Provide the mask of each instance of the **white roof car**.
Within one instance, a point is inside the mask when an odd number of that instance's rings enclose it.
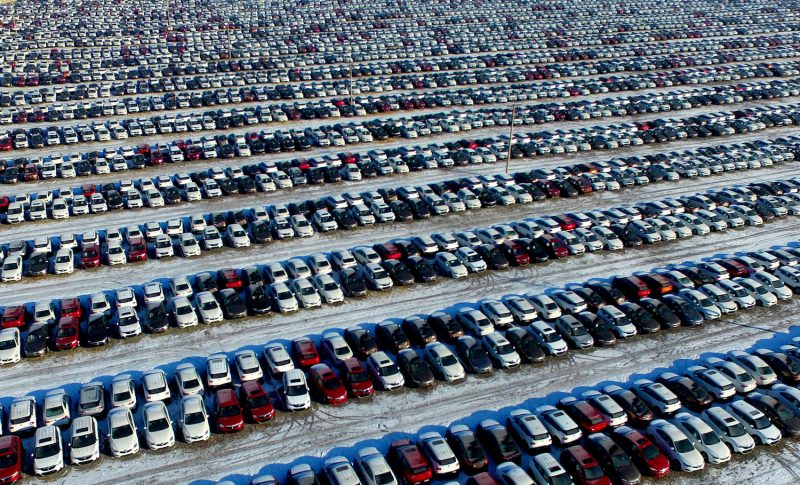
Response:
[[[278,311],[283,313],[297,311],[299,307],[299,303],[290,288],[284,283],[274,283],[268,288],[273,301],[276,306]]]
[[[510,430],[529,452],[547,448],[552,444],[552,439],[547,430],[538,417],[526,409],[515,409],[509,413],[508,424]]]
[[[269,343],[264,348],[264,358],[270,372],[273,376],[277,376],[283,373],[295,368],[294,363],[284,345],[280,343]]]
[[[207,414],[202,396],[198,395],[191,395],[183,398],[180,405],[179,424],[184,441],[190,443],[209,440],[211,432]]]
[[[362,448],[358,452],[358,456],[355,461],[355,467],[364,481],[366,485],[398,485],[398,481],[394,473],[383,454],[373,447]]]
[[[146,305],[152,302],[165,302],[165,296],[161,284],[157,282],[151,282],[144,285],[143,290],[143,298],[145,305]]]
[[[705,365],[715,369],[731,381],[736,389],[737,393],[744,394],[748,393],[755,389],[757,384],[748,371],[744,369],[737,363],[723,360],[715,357],[710,357],[705,360]]]
[[[458,472],[460,465],[452,449],[445,439],[438,432],[427,432],[420,435],[419,439],[421,448],[423,453],[428,459],[432,466],[434,474],[440,476]]]
[[[79,416],[71,422],[69,450],[70,462],[73,465],[81,465],[91,463],[100,458],[100,445],[99,432],[97,422],[94,417],[88,416]]]
[[[512,483],[515,485],[535,485],[535,482],[527,472],[514,462],[505,462],[499,464],[496,468],[496,473],[501,480],[502,483]]]
[[[33,471],[36,476],[40,476],[52,474],[58,472],[64,467],[63,454],[63,449],[60,430],[56,426],[46,425],[36,430],[34,441],[33,458]]]
[[[720,438],[718,434],[702,419],[686,412],[683,412],[676,415],[673,422],[688,438],[701,453],[708,462],[712,464],[720,464],[728,462],[731,457],[731,451]]]
[[[137,430],[131,410],[124,408],[117,408],[110,411],[107,418],[108,426],[108,442],[113,457],[117,458],[138,453],[140,448]]]
[[[208,292],[201,292],[196,294],[194,299],[195,307],[198,312],[199,313],[203,323],[208,324],[222,321],[224,317],[222,311],[218,302],[212,293]]]
[[[283,374],[282,383],[282,394],[285,405],[288,411],[298,411],[308,409],[311,403],[310,397],[305,375],[300,369],[292,369]]]
[[[466,374],[464,368],[450,349],[441,342],[433,342],[425,345],[426,358],[431,365],[434,373],[444,380],[448,382],[456,381],[465,378]]]
[[[736,394],[736,388],[730,379],[715,369],[702,366],[690,366],[687,370],[691,375],[694,381],[701,387],[711,394],[718,400],[724,400],[729,398]]]
[[[137,312],[134,307],[124,306],[118,309],[118,331],[120,338],[130,338],[141,334],[142,330]]]
[[[603,417],[610,427],[622,426],[627,423],[628,418],[624,410],[614,399],[609,396],[596,391],[586,391],[582,395]]]
[[[751,436],[747,433],[741,423],[734,417],[723,407],[714,406],[703,411],[700,416],[707,425],[713,429],[719,438],[730,447],[733,452],[740,453],[750,453],[755,447],[755,442]]]
[[[188,297],[192,295],[193,291],[192,287],[188,279],[184,276],[181,276],[170,279],[170,290],[173,297]]]
[[[18,328],[8,328],[0,330],[0,364],[9,364],[19,362],[21,358],[21,354],[20,333]]]
[[[180,328],[195,326],[199,323],[199,320],[196,311],[187,297],[174,297],[171,301],[172,312],[171,312],[176,324]]]
[[[673,424],[661,419],[656,419],[648,425],[647,433],[655,443],[667,457],[672,462],[677,464],[682,471],[689,472],[699,471],[703,469],[705,465],[705,461],[700,453],[682,431]]]
[[[219,353],[209,356],[206,360],[206,376],[208,387],[213,389],[230,384],[232,381],[230,369],[227,356],[223,353]]]
[[[348,459],[342,456],[335,456],[325,460],[323,467],[323,472],[327,482],[331,485],[361,485],[361,482]]]
[[[9,407],[8,416],[8,432],[18,434],[30,430],[36,429],[38,425],[36,406],[36,399],[32,396],[26,396],[15,399]]]
[[[259,380],[264,376],[258,358],[252,350],[242,350],[234,353],[234,361],[239,377],[242,382],[253,380]]]
[[[144,372],[142,376],[143,388],[143,392],[146,402],[161,401],[170,399],[170,391],[168,382],[164,371],[160,369],[155,369]]]
[[[777,375],[773,370],[761,357],[741,351],[730,351],[727,355],[727,359],[738,364],[750,374],[756,382],[758,386],[767,386],[773,384],[777,379]]]
[[[135,409],[137,404],[137,397],[134,380],[130,374],[123,374],[113,378],[111,385],[110,398],[111,396],[111,408],[122,407],[130,409]]]
[[[389,357],[384,351],[379,351],[370,355],[367,360],[367,366],[374,379],[378,381],[383,389],[388,390],[400,389],[405,383],[404,378],[398,367]]]
[[[177,386],[179,391],[183,397],[197,394],[202,395],[204,391],[204,387],[202,381],[198,372],[194,365],[190,363],[183,363],[176,367],[174,374]]]
[[[144,432],[147,445],[150,450],[155,450],[167,448],[174,446],[176,440],[170,416],[166,406],[162,401],[148,403],[144,406],[143,415]]]
[[[289,281],[288,285],[298,302],[305,308],[317,307],[321,305],[322,299],[307,277],[305,278],[297,278]]]
[[[548,431],[556,443],[562,446],[574,442],[582,437],[580,429],[573,419],[568,416],[565,412],[550,405],[542,405],[537,408],[536,411],[540,417],[542,423]]]

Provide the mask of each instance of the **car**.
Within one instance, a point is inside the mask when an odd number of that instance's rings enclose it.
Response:
[[[702,324],[704,320],[703,315],[699,312],[694,304],[689,302],[688,300],[678,295],[671,294],[663,297],[662,301],[681,321],[683,325],[690,326],[694,326]]]
[[[643,434],[639,431],[627,426],[621,426],[614,430],[610,435],[613,440],[630,456],[632,460],[645,475],[657,478],[666,476],[670,471],[670,463],[667,457]]]
[[[528,328],[530,332],[547,354],[555,356],[565,354],[568,349],[568,345],[554,329],[548,323],[539,321],[534,321]]]
[[[746,394],[752,391],[756,388],[757,384],[749,372],[735,362],[723,360],[716,357],[707,357],[704,362],[705,366],[716,370],[730,381],[734,386],[737,393]]]
[[[580,483],[593,484],[600,485],[611,484],[611,480],[606,475],[603,469],[596,458],[590,454],[586,447],[581,445],[574,445],[565,449],[560,456],[560,460],[563,467],[566,471]],[[587,440],[587,447],[589,442]]]
[[[96,419],[90,416],[82,416],[74,419],[71,424],[70,429],[70,441],[68,446],[69,450],[68,456],[70,464],[78,466],[92,463],[100,458],[100,436]]]
[[[234,365],[237,371],[240,381],[244,382],[252,380],[260,380],[263,376],[263,372],[257,356],[253,350],[239,350],[234,355]]]
[[[145,440],[149,449],[154,450],[168,448],[174,446],[176,440],[170,416],[166,406],[162,401],[147,403],[143,410],[143,419]]]
[[[437,377],[448,382],[452,382],[466,378],[466,372],[456,356],[443,343],[437,342],[433,342],[425,346],[425,354],[426,358]]]
[[[21,351],[20,332],[18,328],[3,328],[0,332],[0,364],[10,364],[18,362],[21,360]]]
[[[196,368],[191,363],[184,363],[177,366],[174,373],[177,387],[182,397],[198,394],[202,395],[205,390],[202,381]]]
[[[731,351],[726,355],[726,359],[737,364],[747,371],[756,382],[757,386],[768,386],[776,382],[778,376],[774,371],[761,357],[741,351]]]
[[[723,407],[716,406],[705,410],[700,415],[700,417],[730,449],[734,453],[747,454],[754,450],[755,446],[755,442],[751,436],[745,430],[741,423]]]
[[[397,365],[389,357],[384,351],[379,351],[374,353],[367,358],[367,367],[374,380],[380,383],[381,387],[385,390],[389,391],[401,388],[405,384],[405,380]]]
[[[337,376],[327,364],[322,363],[312,366],[309,370],[309,375],[310,387],[312,391],[318,398],[322,402],[329,405],[341,405],[346,403],[348,399],[348,391]]]
[[[576,349],[589,349],[593,347],[594,343],[594,339],[584,326],[573,315],[563,315],[554,322],[553,326],[567,343]]]
[[[215,410],[217,431],[221,433],[232,433],[241,431],[244,427],[244,417],[241,406],[234,390],[229,388],[223,388],[215,392]]]
[[[108,424],[108,441],[110,450],[113,457],[117,458],[138,453],[140,449],[137,430],[131,410],[126,408],[117,408],[110,411],[107,418]]]
[[[687,472],[696,472],[702,470],[705,466],[705,462],[702,456],[685,434],[678,427],[671,423],[662,419],[656,419],[647,427],[647,434],[659,448],[664,455],[681,470]]]
[[[320,362],[320,355],[313,341],[307,337],[298,337],[293,340],[291,345],[292,349],[292,354],[299,367],[304,368],[308,368]]]
[[[462,262],[454,254],[447,252],[438,252],[434,258],[434,265],[441,273],[451,278],[457,279],[468,276],[469,272]]]
[[[581,438],[581,431],[577,423],[562,410],[549,405],[541,405],[536,410],[542,423],[548,431],[555,444],[562,446],[575,442]]]
[[[563,467],[554,457],[551,453],[544,452],[533,456],[527,466],[528,474],[534,479],[535,483],[571,483],[572,479],[567,471]]]
[[[354,463],[355,468],[364,481],[366,485],[398,485],[398,480],[383,454],[373,447],[367,447],[358,450],[358,455]]]
[[[143,394],[146,402],[165,401],[169,401],[171,397],[170,387],[165,372],[160,369],[153,369],[143,373],[141,378],[143,385]]]
[[[755,300],[757,305],[765,307],[770,307],[778,303],[778,298],[763,284],[759,281],[751,278],[736,277],[731,280],[737,284],[747,292],[747,294]]]
[[[534,308],[539,316],[540,317],[545,320],[554,320],[558,318],[562,315],[562,310],[550,296],[541,294],[527,294],[526,297]]]
[[[49,475],[58,472],[64,468],[63,451],[63,447],[60,430],[56,426],[48,425],[36,429],[33,446],[33,469],[34,475],[39,476]]]
[[[519,463],[522,454],[519,447],[511,435],[505,427],[497,421],[492,419],[484,419],[478,425],[476,434],[488,452],[497,463],[510,462]]]
[[[192,443],[209,440],[211,433],[207,412],[201,396],[197,395],[183,397],[180,404],[179,420],[178,422],[183,440],[188,443]]]
[[[293,369],[283,374],[282,379],[282,385],[280,393],[282,397],[284,405],[287,411],[299,411],[307,409],[311,406],[311,399],[305,375],[301,369]]]
[[[288,285],[290,290],[299,304],[304,308],[309,308],[321,306],[322,302],[322,299],[308,278],[296,278],[289,281]]]
[[[183,296],[172,298],[170,302],[171,315],[177,327],[184,328],[195,326],[199,323],[199,320],[196,311],[188,297]]]
[[[403,482],[408,485],[414,485],[429,482],[433,476],[433,471],[429,461],[425,458],[418,445],[411,441],[406,439],[391,442],[387,459],[401,474]]]
[[[194,298],[194,306],[199,314],[201,320],[205,325],[222,321],[224,317],[223,312],[218,301],[211,292],[204,291],[196,294]]]
[[[726,411],[738,421],[745,430],[753,439],[757,445],[765,445],[770,446],[778,444],[783,437],[781,431],[759,410],[747,401],[741,400],[736,400],[725,406]]]
[[[461,326],[469,331],[476,337],[480,337],[487,335],[495,330],[494,326],[484,313],[479,310],[475,310],[468,308],[462,308],[456,316],[456,318],[461,325]]]
[[[676,415],[673,420],[673,424],[683,432],[700,453],[707,463],[714,464],[720,464],[729,462],[731,457],[731,452],[727,445],[722,441],[717,433],[702,419],[689,413],[683,412]]]
[[[515,409],[510,412],[507,421],[508,428],[517,440],[522,443],[524,447],[529,453],[547,449],[552,443],[552,439],[547,430],[539,418],[526,409]]]
[[[275,410],[271,400],[261,384],[257,381],[245,381],[239,388],[239,401],[242,407],[246,417],[255,423],[260,423],[272,420],[275,416]]]
[[[503,368],[511,368],[519,366],[521,362],[521,358],[509,341],[501,334],[495,331],[488,334],[482,337],[482,341],[483,345],[498,367]]]

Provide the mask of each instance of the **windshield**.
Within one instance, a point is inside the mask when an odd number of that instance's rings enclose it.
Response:
[[[227,405],[229,406],[224,406],[219,409],[219,416],[223,418],[230,417],[238,416],[240,413],[240,409],[238,405]]]
[[[217,309],[217,303],[214,301],[210,300],[203,303],[202,308],[204,310],[210,310]]]
[[[660,451],[652,444],[649,444],[641,449],[642,454],[647,461],[653,460],[657,458],[661,455]]]
[[[71,442],[71,447],[74,449],[78,449],[94,445],[97,441],[94,434],[86,434],[84,435],[73,436]]]
[[[205,421],[205,417],[202,412],[197,412],[193,413],[187,413],[184,418],[184,423],[188,425],[192,425],[199,424]]]
[[[148,422],[148,430],[152,432],[156,432],[161,431],[166,429],[170,427],[168,420],[165,418],[161,418]]]
[[[54,443],[48,445],[36,447],[35,452],[35,459],[41,459],[51,457],[56,455],[60,453],[61,449],[58,443],[54,441]]]
[[[295,385],[291,386],[288,386],[286,390],[286,394],[289,396],[302,396],[306,394],[307,392],[306,387],[303,385]]]
[[[694,450],[693,445],[686,439],[681,439],[674,442],[675,450],[679,453],[688,453]]]
[[[126,424],[125,425],[113,428],[112,429],[112,439],[119,439],[127,437],[133,435],[133,430],[130,425]]]

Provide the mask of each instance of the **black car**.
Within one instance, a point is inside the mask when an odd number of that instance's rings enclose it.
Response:
[[[606,322],[601,319],[595,314],[589,311],[585,311],[574,315],[577,320],[592,334],[596,345],[601,346],[611,346],[615,344],[617,340],[614,331],[610,328]]]
[[[595,282],[591,283],[587,283],[585,286],[594,292],[603,299],[606,303],[614,305],[620,305],[626,301],[624,294],[610,284],[605,282]]]
[[[272,241],[272,235],[270,227],[269,222],[261,220],[252,223],[250,228],[250,232],[253,240],[256,243],[264,243]]]
[[[679,375],[669,372],[665,372],[655,380],[665,386],[675,394],[681,401],[685,405],[693,411],[699,412],[711,405],[713,401],[713,396],[702,387],[689,377]]]
[[[340,229],[349,230],[353,229],[358,227],[358,223],[349,211],[345,209],[334,209],[331,214],[337,223]]]
[[[641,483],[642,475],[627,453],[607,435],[600,433],[595,433],[588,436],[583,444],[587,450],[599,463],[614,483],[620,483],[626,485],[632,485]]]
[[[395,353],[403,349],[409,348],[411,344],[410,340],[402,329],[400,325],[392,322],[384,322],[377,326],[375,331],[378,344],[381,348]]]
[[[519,464],[521,457],[521,450],[508,431],[506,427],[496,421],[488,419],[481,422],[478,428],[478,438],[489,452],[496,463],[501,463],[509,461]]]
[[[400,253],[403,260],[406,260],[411,257],[415,256],[419,256],[419,251],[417,247],[409,240],[403,239],[392,241],[395,246]]]
[[[456,455],[461,465],[467,473],[476,473],[485,470],[488,465],[488,457],[486,451],[483,446],[469,427],[461,425],[450,426],[448,430],[446,438],[449,444]]]
[[[386,260],[381,263],[381,265],[386,271],[394,282],[395,285],[403,286],[415,284],[415,277],[406,265],[402,261],[396,260]]]
[[[200,292],[208,291],[212,293],[218,291],[218,288],[216,278],[210,273],[202,273],[196,276],[195,285],[197,287],[197,291]]]
[[[47,323],[41,323],[32,326],[25,336],[23,347],[23,355],[26,357],[39,357],[44,355],[49,351],[48,343],[49,329]]]
[[[647,334],[657,332],[661,330],[661,325],[653,316],[639,305],[632,302],[626,302],[618,306],[618,307],[630,320],[636,327],[640,334]]]
[[[644,401],[632,390],[619,388],[614,385],[614,389],[605,388],[604,390],[625,412],[632,424],[643,427],[647,426],[654,418],[654,413]]]
[[[404,349],[397,353],[397,364],[405,378],[406,384],[411,386],[420,388],[429,387],[435,384],[435,379],[429,364],[422,358],[417,353],[414,349]]]
[[[792,355],[791,356],[781,352],[769,351],[763,352],[759,350],[756,354],[772,368],[782,381],[794,385],[800,382],[800,360]]]
[[[244,317],[247,313],[247,309],[240,296],[233,288],[227,288],[219,291],[218,298],[224,315],[226,319],[235,319]]]
[[[492,372],[493,368],[492,362],[487,352],[481,342],[470,336],[462,336],[457,341],[455,347],[457,353],[467,372],[474,374],[486,374]]]
[[[448,342],[453,342],[460,337],[464,335],[464,330],[461,324],[457,320],[447,313],[439,311],[431,314],[428,318],[428,322],[441,339]]]
[[[271,312],[272,307],[272,303],[265,287],[259,284],[251,284],[247,289],[245,293],[246,297],[246,303],[249,310],[252,314],[267,314]]]
[[[48,270],[49,266],[49,258],[45,253],[36,251],[38,252],[33,253],[28,260],[28,265],[27,272],[29,276],[41,276],[46,274]]]
[[[662,301],[667,306],[680,318],[683,324],[687,326],[695,326],[703,323],[704,318],[694,306],[694,305],[678,295],[666,295]]]
[[[501,270],[506,269],[510,266],[509,261],[500,251],[496,246],[489,244],[483,244],[474,248],[474,249],[486,263],[491,270]]]
[[[161,333],[166,331],[169,326],[169,319],[163,302],[150,302],[147,306],[146,328],[151,333]]]
[[[529,255],[532,263],[543,263],[548,261],[550,257],[545,247],[541,243],[536,240],[522,238],[517,240],[525,245],[527,254]]]
[[[626,226],[619,224],[612,224],[609,228],[623,243],[627,247],[635,247],[642,246],[643,240],[631,230]]]
[[[93,314],[89,316],[85,331],[83,333],[84,345],[88,347],[93,347],[102,346],[108,344],[110,340],[110,332],[108,320],[108,316],[104,313],[102,314]]]
[[[349,297],[357,297],[367,295],[367,288],[366,283],[362,275],[355,268],[348,268],[338,272],[339,282],[345,294]]]
[[[580,297],[586,304],[589,311],[594,312],[606,304],[603,298],[590,288],[580,286],[576,287],[572,287],[568,288]]]
[[[784,436],[796,437],[800,435],[800,417],[797,412],[770,395],[766,395],[760,392],[752,392],[745,397],[745,400],[766,415],[780,430]]]
[[[438,340],[438,338],[433,328],[428,322],[427,316],[421,315],[413,315],[403,320],[402,325],[401,325],[404,331],[412,341],[413,345],[421,347]]]
[[[378,350],[377,342],[370,332],[358,326],[354,326],[345,330],[344,335],[344,339],[356,355],[363,360]]]
[[[545,354],[532,335],[523,328],[517,327],[513,327],[506,331],[506,338],[512,345],[520,356],[524,363],[536,363],[544,361]]]
[[[663,328],[674,328],[680,326],[681,320],[671,309],[659,300],[651,298],[641,298],[638,303],[641,307],[652,315]]]
[[[424,219],[429,218],[431,214],[430,209],[427,204],[423,201],[419,199],[410,199],[407,203],[412,213],[414,218],[419,219]]]
[[[405,222],[413,219],[414,215],[411,209],[407,203],[398,199],[393,201],[389,202],[389,206],[394,213],[396,221]]]
[[[436,280],[437,276],[436,271],[428,260],[419,256],[412,256],[406,259],[406,265],[408,269],[413,275],[416,280],[420,282],[431,282]]]

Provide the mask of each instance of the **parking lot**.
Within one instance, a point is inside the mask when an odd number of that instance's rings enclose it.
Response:
[[[536,463],[563,470],[573,483],[796,483],[800,474],[800,336],[795,321],[800,291],[800,16],[794,2],[531,2],[432,2],[200,1],[0,2],[0,483],[378,484],[549,484]],[[545,425],[546,444],[531,445],[514,422],[520,412]],[[716,412],[733,415],[754,449],[713,427]],[[734,392],[718,396],[698,365],[717,370]],[[630,431],[652,445],[647,460],[625,444]],[[625,424],[613,417],[596,396],[609,396],[624,409]],[[769,429],[735,413],[750,406],[762,411]],[[639,396],[651,417],[625,407],[624,395]],[[709,429],[719,447],[688,432],[691,423]],[[480,461],[457,445],[468,438],[487,455]],[[668,446],[680,436],[695,453]],[[681,410],[666,409],[673,391]],[[613,444],[617,461],[603,458]]]

